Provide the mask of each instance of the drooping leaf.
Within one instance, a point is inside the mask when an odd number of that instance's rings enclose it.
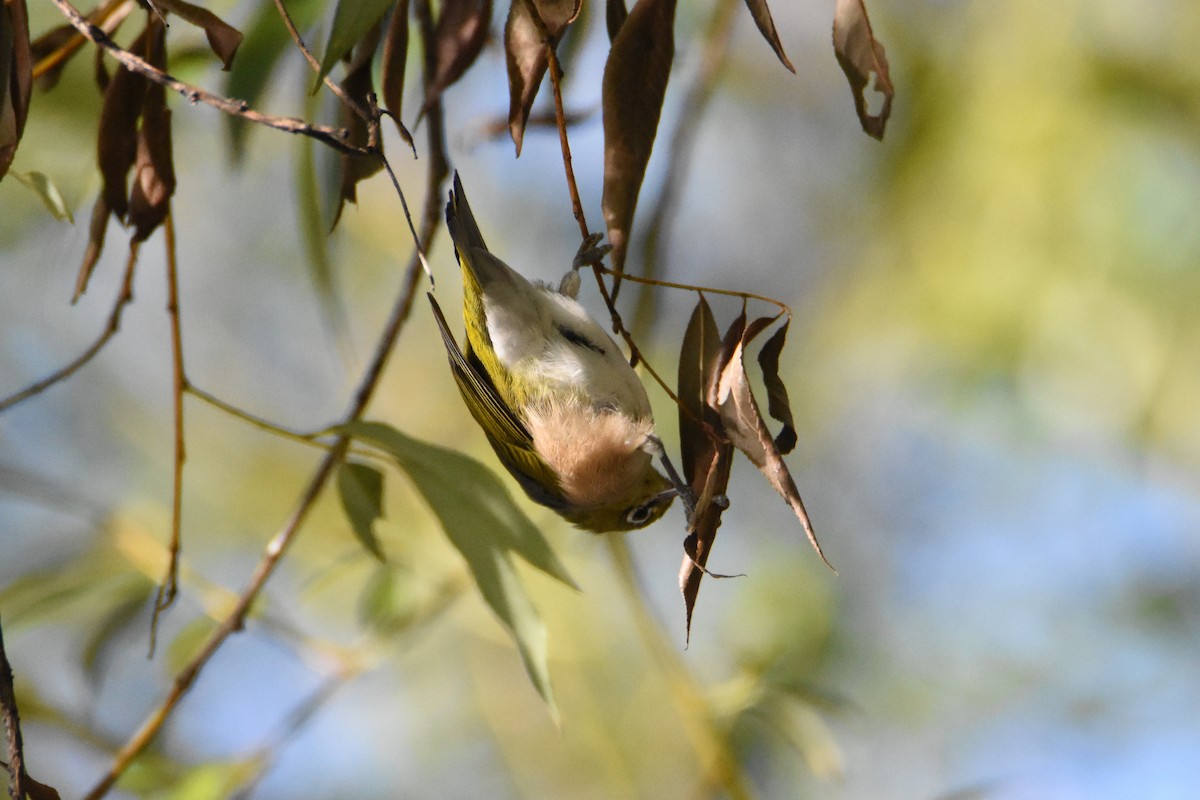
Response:
[[[832,568],[820,547],[796,485],[766,426],[752,392],[744,364],[744,351],[749,342],[770,324],[770,318],[761,318],[747,326],[744,312],[731,326],[724,338],[718,360],[717,380],[708,399],[710,405],[719,409],[725,432],[731,442],[751,460],[785,500],[799,519],[809,541],[825,563]]]
[[[434,33],[435,68],[431,79],[427,84],[425,98],[419,116],[423,116],[447,88],[457,81],[475,61],[487,40],[492,12],[492,0],[444,0],[437,21]]]
[[[680,400],[679,411],[679,423],[682,467],[685,480],[695,488],[697,474],[702,476],[713,442],[704,429],[705,424],[719,423],[719,416],[706,405],[707,387],[710,382],[721,340],[712,312],[705,298],[701,296],[689,320],[681,346],[676,393]]]
[[[374,91],[371,67],[373,56],[381,37],[380,26],[374,26],[355,47],[354,56],[341,86],[347,96],[361,108],[368,108],[369,97]],[[330,229],[336,227],[346,202],[357,203],[357,184],[382,170],[382,161],[376,155],[360,156],[343,153],[339,155],[339,194],[333,219]],[[369,145],[370,130],[366,121],[343,104],[340,110],[343,125],[349,132],[348,143],[361,147]],[[382,142],[377,142],[378,147],[382,148]]]
[[[677,394],[680,399],[679,420],[682,464],[685,478],[697,499],[697,510],[684,543],[685,554],[680,568],[679,585],[685,601],[686,634],[690,639],[690,626],[699,589],[725,505],[714,500],[726,492],[732,461],[732,445],[720,438],[721,420],[716,410],[708,406],[709,387],[714,383],[721,338],[711,311],[705,299],[701,297],[689,321],[681,349],[678,373]]]
[[[4,177],[12,162],[24,131],[32,89],[32,57],[27,12],[25,0],[4,0],[0,7],[0,180]]]
[[[883,45],[874,37],[863,0],[837,0],[833,28],[833,42],[837,61],[846,75],[853,93],[855,108],[863,130],[872,137],[881,140],[890,114],[894,91]],[[877,114],[870,114],[864,92],[874,73],[874,90],[882,95],[882,103]]]
[[[795,68],[786,55],[775,27],[771,13],[766,0],[744,0],[761,34],[770,45],[781,62],[789,71],[795,74]]]
[[[764,384],[768,393],[768,412],[772,418],[784,425],[774,440],[776,447],[781,454],[791,453],[798,441],[787,389],[779,375],[779,361],[791,320],[790,315],[763,346],[758,355],[758,362],[763,372]]]
[[[39,75],[34,81],[40,90],[47,91],[55,86],[71,55],[78,51],[86,40],[71,24],[64,24],[51,29],[31,42],[31,52],[34,65],[34,72]],[[43,64],[43,60],[55,56],[55,62],[53,66]]]
[[[363,441],[369,441],[392,456],[437,517],[450,542],[464,558],[483,597],[512,635],[534,686],[556,715],[548,669],[545,627],[527,595],[511,558],[514,552],[536,568],[572,587],[576,585],[534,524],[517,507],[496,475],[478,462],[462,454],[408,437],[388,425],[362,422],[345,427],[346,432]]]
[[[76,302],[86,291],[89,280],[103,250],[109,218],[111,214],[103,193],[101,193],[94,206],[89,225],[89,239],[77,278],[72,303]]]
[[[603,121],[605,146],[602,203],[614,268],[618,274],[613,293],[619,285],[619,273],[623,271],[630,231],[639,194],[656,135],[674,52],[673,24],[676,0],[638,0],[613,41],[604,72],[602,91]]]
[[[61,794],[54,788],[37,780],[26,774],[24,777],[24,786],[29,800],[61,800]]]
[[[385,557],[373,529],[374,522],[383,517],[382,495],[384,478],[381,472],[368,464],[356,462],[346,462],[340,467],[337,477],[337,485],[340,502],[355,536],[367,551],[380,561],[384,561]]]
[[[292,40],[273,3],[263,3],[246,28],[245,36],[230,70],[225,86],[227,96],[244,100],[250,107],[258,107],[265,90],[270,83],[275,66],[283,55],[293,51]],[[325,5],[323,0],[287,0],[287,10],[298,30],[302,32],[310,29]],[[245,139],[250,129],[256,126],[238,117],[226,115],[232,153],[236,163],[243,155]]]
[[[223,70],[228,71],[244,35],[237,29],[225,22],[212,12],[207,9],[182,0],[154,0],[162,7],[174,13],[187,22],[204,29],[210,47],[222,62]]]
[[[165,86],[150,82],[145,88],[141,113],[141,124],[137,136],[137,153],[129,199],[128,222],[134,228],[133,241],[144,241],[163,222],[170,210],[170,200],[175,190],[171,130],[171,113],[166,104]],[[165,24],[153,17],[148,26],[148,47],[146,60],[153,66],[164,70],[166,65],[165,38]]]
[[[347,56],[354,48],[382,18],[394,0],[339,0],[335,13],[325,51],[320,63],[320,69],[312,88],[314,94],[320,86],[323,79],[338,61]]]
[[[19,182],[35,193],[52,216],[61,221],[74,222],[72,214],[56,185],[45,174],[35,171],[26,172],[14,171],[13,175]]]
[[[107,207],[123,223],[128,211],[127,176],[136,161],[138,152],[137,123],[145,102],[147,79],[119,65],[106,90],[100,118],[97,149],[99,166],[103,179],[103,194]],[[144,55],[146,48],[148,27],[135,41],[130,50],[139,55]]]
[[[621,27],[628,16],[628,11],[624,0],[607,0],[606,5],[606,27],[610,43],[614,41]]]
[[[505,51],[509,85],[510,103],[508,125],[519,158],[521,152],[524,134],[532,107],[548,66],[548,59],[542,35],[529,7],[530,0],[512,0],[504,32]],[[533,4],[544,26],[551,45],[556,47],[568,27],[579,15],[583,0],[533,0]]]
[[[385,109],[391,114],[402,138],[411,147],[413,143],[411,135],[402,122],[402,106],[409,36],[409,0],[398,0],[392,12],[384,39],[381,60],[382,97]]]

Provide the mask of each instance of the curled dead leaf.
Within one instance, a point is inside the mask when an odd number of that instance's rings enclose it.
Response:
[[[145,89],[141,114],[141,125],[137,134],[137,150],[129,199],[128,221],[134,228],[133,241],[144,241],[163,222],[170,210],[170,200],[175,190],[176,180],[173,165],[171,126],[171,113],[166,104],[165,87],[151,82]],[[165,26],[156,19],[151,22],[147,60],[153,66],[166,69]]]
[[[602,89],[603,120],[605,145],[602,208],[612,249],[612,263],[617,274],[613,290],[614,297],[620,284],[634,212],[656,135],[674,54],[673,26],[676,0],[638,0],[614,38],[606,64]]]
[[[210,47],[222,62],[222,69],[228,71],[244,36],[241,32],[221,19],[215,14],[207,9],[182,0],[156,0],[157,4],[191,24],[204,29]]]
[[[678,371],[679,423],[682,466],[685,478],[697,498],[696,511],[684,542],[684,554],[679,573],[679,586],[685,602],[686,634],[690,639],[690,626],[699,589],[726,503],[716,501],[726,493],[732,462],[732,445],[720,435],[721,421],[719,414],[706,401],[718,376],[716,368],[722,339],[707,301],[701,297],[689,321],[681,348]]]
[[[373,57],[381,37],[380,25],[375,25],[356,46],[346,75],[340,85],[347,95],[361,108],[369,107],[373,86],[371,66]],[[331,228],[336,227],[347,201],[357,203],[357,184],[382,170],[382,161],[376,156],[357,156],[344,153],[339,156],[340,187],[338,201]],[[370,142],[370,129],[368,123],[352,110],[344,106],[341,111],[343,124],[349,131],[348,143],[361,147],[373,144],[382,148],[382,142]]]
[[[753,394],[744,365],[745,347],[773,322],[773,318],[759,318],[747,325],[744,311],[729,328],[722,343],[717,366],[717,380],[711,386],[707,404],[719,410],[725,433],[732,444],[744,453],[759,469],[792,509],[800,522],[809,541],[823,561],[832,569],[820,546],[795,483],[766,425]]]
[[[71,303],[75,303],[86,291],[89,280],[103,249],[109,219],[111,212],[106,202],[104,194],[101,193],[94,206],[90,221],[88,242],[80,269],[78,273],[74,292]]]
[[[793,450],[797,442],[797,437],[787,389],[779,374],[779,361],[791,320],[789,316],[764,345],[758,354],[758,361],[763,373],[764,384],[768,393],[768,414],[783,425],[774,440],[775,446],[781,454],[787,454]]]
[[[32,55],[27,12],[25,0],[4,0],[0,5],[0,180],[7,174],[24,131],[32,90]]]
[[[391,115],[403,140],[411,147],[413,143],[411,135],[402,122],[402,107],[409,36],[409,0],[398,0],[392,12],[384,39],[381,61],[382,96],[385,108]]]
[[[874,138],[882,140],[894,97],[894,88],[890,80],[888,64],[883,45],[874,37],[863,0],[837,0],[833,28],[833,43],[837,60],[846,75],[853,93],[855,108],[863,130]],[[882,95],[882,104],[877,114],[870,114],[864,93],[874,73],[874,90]]]
[[[778,34],[776,30],[772,16],[766,0],[744,0],[761,34],[770,45],[780,61],[790,72],[795,73],[795,68],[788,58],[784,50]]]
[[[423,116],[438,99],[444,90],[457,81],[475,61],[488,39],[493,0],[444,0],[434,31],[435,68],[431,79],[427,82],[425,99],[419,116]]]
[[[125,222],[128,210],[127,177],[137,158],[137,125],[144,103],[148,79],[119,65],[107,86],[100,116],[97,147],[98,163],[103,179],[103,194],[107,207],[121,222]],[[150,22],[130,48],[133,53],[145,54]]]
[[[606,26],[610,42],[614,41],[621,27],[628,16],[628,11],[624,0],[607,0],[606,5]]]
[[[548,57],[542,29],[551,46],[556,47],[570,24],[579,16],[583,0],[513,0],[505,26],[504,38],[510,100],[508,125],[518,158],[522,150],[523,137],[533,104],[548,66]]]

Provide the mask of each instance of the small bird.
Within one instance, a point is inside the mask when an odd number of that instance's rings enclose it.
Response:
[[[683,487],[665,457],[661,441],[654,435],[654,421],[645,388],[615,342],[574,298],[579,286],[578,267],[597,256],[594,237],[584,244],[574,265],[557,288],[527,280],[488,251],[456,172],[446,212],[447,225],[463,275],[466,342],[460,349],[434,297],[429,295],[454,376],[465,403],[502,462],[532,500],[550,508],[580,528],[598,533],[642,528],[660,518]],[[675,485],[653,467],[653,456],[661,457]]]

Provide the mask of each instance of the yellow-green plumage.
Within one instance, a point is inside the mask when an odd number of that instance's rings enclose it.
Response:
[[[430,297],[460,393],[500,459],[533,500],[550,507],[580,527],[597,532],[642,528],[663,514],[673,498],[668,482],[653,467],[646,446],[653,436],[653,422],[644,388],[615,343],[573,298],[544,285],[529,282],[488,251],[457,177],[446,211],[447,223],[463,275],[466,342],[460,350],[436,302]]]

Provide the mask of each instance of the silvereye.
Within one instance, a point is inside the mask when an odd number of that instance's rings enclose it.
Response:
[[[463,276],[466,343],[460,350],[435,299],[429,295],[455,378],[465,403],[502,462],[532,500],[551,508],[579,527],[596,533],[642,528],[662,516],[678,491],[652,466],[652,454],[662,454],[645,388],[615,342],[577,301],[579,257],[558,288],[529,281],[488,251],[456,173],[445,216]]]

